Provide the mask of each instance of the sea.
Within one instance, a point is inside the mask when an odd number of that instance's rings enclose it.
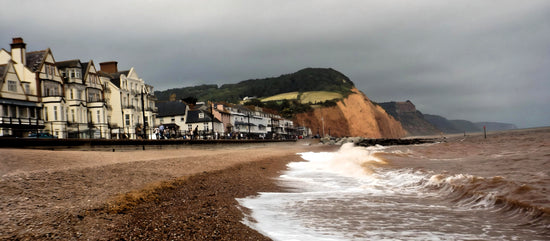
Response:
[[[344,144],[335,152],[311,152],[299,153],[304,161],[288,163],[288,168],[276,181],[284,188],[284,192],[264,192],[254,196],[238,199],[239,204],[247,210],[247,216],[242,222],[273,240],[456,240],[550,240],[550,128],[538,128],[497,132],[481,133],[446,137],[439,143],[417,145],[358,147],[351,143]]]

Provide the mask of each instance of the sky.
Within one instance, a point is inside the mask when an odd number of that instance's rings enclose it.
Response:
[[[99,70],[99,62],[118,61],[119,71],[134,67],[139,76],[159,90],[204,84],[236,83],[243,80],[280,76],[308,67],[333,68],[348,76],[358,88],[372,100],[378,102],[411,100],[422,113],[441,115],[449,119],[463,119],[473,121],[496,121],[516,124],[520,128],[550,126],[550,1],[544,0],[519,1],[515,0],[339,0],[281,0],[277,1],[255,0],[211,0],[205,1],[173,0],[91,1],[69,0],[0,0],[0,47],[9,50],[12,37],[22,37],[27,44],[27,51],[51,49],[56,61],[79,59],[85,62],[93,60]]]

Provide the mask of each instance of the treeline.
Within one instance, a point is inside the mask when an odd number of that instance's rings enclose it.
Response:
[[[352,92],[349,90],[354,87],[353,83],[348,77],[333,69],[329,68],[306,68],[292,74],[282,75],[278,77],[246,80],[235,84],[225,84],[219,87],[216,85],[202,85],[190,87],[178,88],[161,91],[155,91],[155,96],[161,101],[165,101],[170,100],[170,97],[175,95],[176,99],[192,97],[197,98],[198,101],[222,101],[232,103],[239,103],[245,96],[266,97],[288,92],[327,91],[337,92],[345,96]]]

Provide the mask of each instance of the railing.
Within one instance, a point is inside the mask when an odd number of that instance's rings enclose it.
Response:
[[[45,121],[34,118],[25,118],[7,117],[0,117],[0,124],[17,125],[28,125],[43,126],[44,124],[44,122]]]

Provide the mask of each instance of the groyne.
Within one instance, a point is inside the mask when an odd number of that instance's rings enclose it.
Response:
[[[440,142],[446,140],[443,138],[374,138],[352,137],[336,138],[326,137],[320,138],[320,142],[324,144],[337,145],[341,145],[347,143],[353,143],[357,146],[361,146],[365,147],[379,145],[385,146],[398,145],[409,145],[431,143]]]
[[[398,145],[412,145],[417,144],[434,143],[442,140],[434,138],[422,138],[400,139],[387,139],[381,138],[383,139],[364,139],[355,144],[358,146],[363,146],[365,147],[379,145],[385,146]]]

